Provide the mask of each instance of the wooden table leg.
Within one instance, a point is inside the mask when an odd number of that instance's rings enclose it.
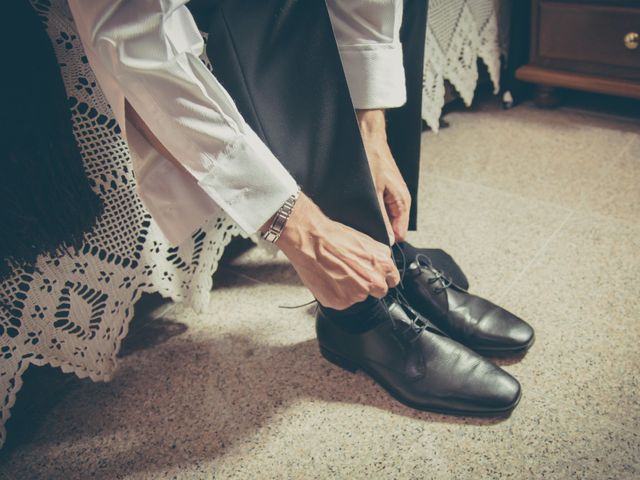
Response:
[[[557,107],[561,101],[561,91],[559,88],[543,85],[536,85],[534,100],[535,105],[540,108],[552,109]]]

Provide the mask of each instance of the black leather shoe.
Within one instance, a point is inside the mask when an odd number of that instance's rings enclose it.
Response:
[[[429,258],[436,269],[442,271],[458,285],[464,289],[469,289],[468,279],[462,270],[451,256],[443,250],[437,249],[417,248],[407,242],[401,242],[393,247],[394,258],[399,269],[401,269],[415,261],[416,256],[420,254]]]
[[[362,333],[350,333],[339,326],[340,318],[332,318],[322,306],[318,309],[316,329],[322,355],[331,362],[351,372],[360,369],[369,375],[399,401],[413,408],[448,414],[475,416],[503,416],[512,411],[519,401],[521,393],[519,382],[507,373],[477,354],[440,333],[432,324],[394,300],[386,300],[377,302],[362,315],[371,315],[379,317],[376,326]]]
[[[512,355],[526,351],[534,343],[534,330],[529,324],[502,308],[484,299],[469,293],[450,279],[433,265],[429,258],[423,255],[418,255],[415,261],[408,265],[404,272],[401,290],[410,305],[452,338],[483,355],[498,356]]]

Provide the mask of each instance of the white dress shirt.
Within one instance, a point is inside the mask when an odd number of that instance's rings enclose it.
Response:
[[[402,20],[403,0],[326,0],[333,28],[354,107],[358,109],[389,108],[398,107],[404,104],[406,99],[405,77],[399,32]]]
[[[283,204],[296,189],[296,182],[244,120],[227,92],[201,61],[204,43],[184,0],[69,0],[69,5],[91,66],[129,144],[141,199],[171,243],[180,244],[209,219],[225,212],[248,234],[255,233]],[[328,4],[350,91],[356,108],[388,108],[402,105],[406,101],[399,31],[403,0],[329,0]],[[124,103],[125,97],[157,138],[181,165],[177,165],[157,152],[125,117]]]

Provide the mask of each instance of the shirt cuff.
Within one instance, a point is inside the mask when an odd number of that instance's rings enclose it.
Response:
[[[340,53],[353,104],[356,109],[393,108],[401,106],[406,102],[406,95],[405,76],[402,53],[402,44],[369,44],[341,46]]]
[[[256,233],[298,189],[297,183],[261,140],[251,129],[247,128],[242,135],[238,136],[224,151],[211,160],[212,167],[209,172],[198,180],[198,184],[238,225],[248,235]]]

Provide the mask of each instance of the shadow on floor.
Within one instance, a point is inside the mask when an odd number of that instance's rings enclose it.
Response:
[[[7,432],[6,442],[0,451],[0,462],[4,461],[11,452],[32,440],[50,412],[66,398],[83,386],[92,384],[92,380],[79,378],[74,374],[63,373],[61,369],[48,366],[30,365],[22,377],[23,385],[18,393],[16,402],[11,411],[11,416],[5,425]],[[118,356],[123,357],[136,351],[142,350],[162,344],[170,338],[185,332],[187,325],[157,317],[172,303],[158,294],[144,294],[136,304],[134,318],[129,326],[129,331],[121,346]]]
[[[263,262],[257,265],[238,265],[221,267],[214,275],[214,287],[216,290],[236,287],[237,286],[250,286],[262,283],[266,283],[289,286],[302,286],[303,284],[290,264],[281,262],[273,261],[275,262]]]
[[[351,375],[330,364],[320,357],[315,339],[286,346],[271,346],[257,343],[250,337],[231,335],[200,342],[183,337],[188,328],[185,324],[159,317],[169,303],[158,295],[147,295],[136,306],[136,314],[119,353],[121,358],[135,355],[145,350],[145,368],[121,367],[113,381],[103,384],[82,380],[49,367],[30,367],[12,417],[7,424],[8,434],[7,444],[0,453],[0,463],[10,463],[12,452],[19,452],[19,446],[34,442],[46,453],[48,444],[68,443],[76,449],[86,441],[106,436],[135,438],[135,449],[104,449],[115,453],[100,458],[102,475],[88,467],[84,471],[80,462],[70,462],[66,475],[75,478],[112,478],[113,472],[127,465],[130,473],[171,468],[179,463],[206,461],[223,455],[239,441],[254,434],[278,412],[303,399],[367,406],[425,422],[480,425],[491,425],[505,420],[455,417],[416,411],[399,404],[364,374]],[[298,278],[289,265],[274,263],[247,267],[251,278],[222,268],[216,278],[216,288],[229,288],[240,285],[250,285],[263,278],[287,283]],[[47,417],[57,408],[64,409],[67,400],[77,408],[74,417],[87,420],[73,423],[61,421],[57,434],[44,431]],[[100,400],[107,398],[115,403],[106,407],[110,421],[104,424],[96,415],[100,410]],[[494,359],[500,365],[510,365],[522,359]],[[252,247],[245,242],[239,246],[241,252]],[[52,472],[43,472],[45,477],[52,478]],[[124,400],[133,396],[136,402]],[[311,318],[314,309],[307,310]]]
[[[198,343],[177,335],[185,330],[177,322],[155,321],[136,331],[134,336],[161,342],[175,336],[171,342],[145,353],[144,368],[122,366],[113,381],[105,384],[77,380],[67,384],[57,403],[73,395],[81,397],[72,401],[75,418],[84,418],[85,422],[59,422],[59,431],[36,434],[38,447],[45,454],[48,443],[57,446],[66,444],[76,451],[86,442],[109,438],[123,438],[123,445],[131,444],[131,449],[105,448],[111,454],[104,456],[100,450],[94,451],[100,465],[99,472],[81,462],[69,462],[66,478],[113,478],[113,474],[126,466],[127,473],[158,471],[182,464],[210,460],[223,455],[241,439],[253,435],[277,413],[303,399],[367,406],[425,422],[441,422],[457,424],[490,425],[505,420],[455,417],[412,410],[393,400],[369,378],[362,374],[350,374],[326,362],[319,354],[316,341],[310,340],[288,346],[271,346],[257,343],[250,338],[238,335],[228,335]],[[127,356],[149,347],[149,342],[129,341]],[[43,419],[30,427],[36,432]],[[43,472],[50,479],[53,472]],[[3,452],[4,464],[8,452]]]

